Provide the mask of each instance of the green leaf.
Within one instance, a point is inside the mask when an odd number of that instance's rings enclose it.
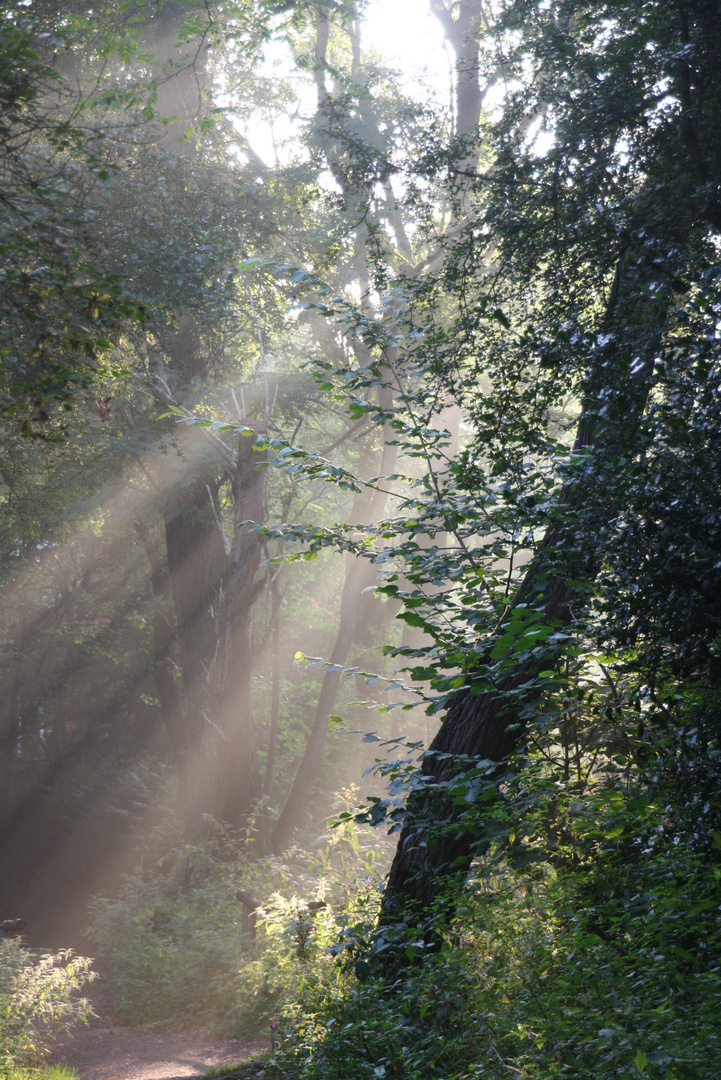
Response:
[[[634,1056],[633,1061],[635,1066],[640,1073],[644,1073],[648,1066],[648,1059],[643,1050],[638,1050]]]

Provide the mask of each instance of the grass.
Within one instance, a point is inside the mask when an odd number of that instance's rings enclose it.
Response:
[[[267,1052],[259,1055],[254,1055],[251,1059],[232,1065],[220,1065],[209,1068],[203,1076],[203,1080],[253,1080],[262,1073],[269,1060]]]
[[[67,1065],[52,1065],[14,1068],[9,1071],[0,1071],[0,1077],[4,1080],[79,1080],[77,1073]]]

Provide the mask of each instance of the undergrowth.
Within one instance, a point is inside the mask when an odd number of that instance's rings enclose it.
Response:
[[[47,1051],[48,1040],[89,1017],[91,1010],[87,1000],[77,995],[94,976],[88,958],[75,956],[67,949],[54,954],[39,954],[24,946],[20,940],[0,938],[0,1076],[5,1080],[29,1080],[36,1077],[45,1080],[70,1080],[72,1073],[61,1067],[43,1068],[42,1063]]]
[[[63,1065],[38,1065],[30,1067],[16,1068],[7,1075],[13,1080],[78,1080],[78,1074],[72,1069]]]
[[[406,951],[405,961],[385,968],[369,949],[373,930],[371,919],[347,925],[338,962],[346,978],[331,975],[308,986],[278,1014],[279,1046],[262,1068],[255,1062],[251,1075],[273,1080],[371,1080],[378,1078],[465,1080],[516,1077],[528,1080],[710,1080],[721,1075],[721,941],[719,868],[716,862],[663,839],[663,818],[649,815],[646,839],[657,838],[655,848],[630,852],[617,843],[599,844],[592,866],[554,868],[549,863],[519,873],[502,860],[477,865],[476,878],[460,897],[456,919],[439,951],[418,959],[423,946],[413,926],[406,926],[394,946]]]
[[[371,920],[377,909],[379,882],[388,865],[393,846],[367,829],[348,822],[325,835],[310,852],[293,849],[282,859],[249,860],[219,832],[206,844],[181,845],[148,870],[128,876],[117,900],[95,899],[91,909],[93,938],[110,974],[108,980],[122,1018],[132,1023],[181,1018],[226,1034],[260,1034],[275,1042],[279,1018],[293,1010],[295,1002],[314,1000],[329,985],[339,994],[350,978],[334,961],[331,950],[338,937],[339,925],[350,917]],[[261,901],[253,940],[244,921],[243,904],[234,896],[239,887]]]
[[[127,1016],[139,1020],[180,1014],[237,1034],[264,1033],[272,1047],[269,1056],[234,1069],[233,1077],[272,1080],[427,1080],[516,1077],[526,1080],[708,1080],[721,1076],[721,922],[721,839],[710,850],[697,851],[667,807],[619,787],[565,802],[556,789],[552,802],[556,822],[563,820],[567,846],[557,842],[538,861],[527,857],[548,827],[549,799],[525,814],[524,837],[504,835],[501,825],[511,794],[498,812],[500,840],[476,866],[474,878],[458,898],[456,916],[436,954],[427,951],[412,920],[397,929],[393,965],[374,953],[374,925],[382,892],[372,867],[377,858],[363,829],[347,821],[312,854],[296,852],[285,862],[230,863],[198,849],[181,851],[148,874],[129,879],[119,901],[96,903],[96,929]],[[237,885],[266,898],[259,916],[255,945],[243,937],[240,907],[233,894]]]

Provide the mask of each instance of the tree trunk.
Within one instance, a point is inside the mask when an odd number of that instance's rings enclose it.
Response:
[[[271,619],[272,650],[271,693],[271,706],[270,727],[268,741],[266,767],[263,783],[263,793],[266,797],[270,791],[273,779],[279,732],[280,708],[280,681],[281,677],[280,656],[280,611],[283,595],[275,573],[270,586],[272,604]]]
[[[177,688],[170,651],[175,640],[175,629],[170,620],[168,611],[171,595],[167,556],[153,540],[144,522],[136,519],[134,527],[149,561],[151,574],[151,592],[153,603],[153,675],[164,725],[169,741],[174,762],[180,768],[186,749],[186,734],[182,700]]]
[[[214,812],[219,819],[241,829],[246,829],[261,794],[261,785],[251,701],[251,678],[253,662],[252,607],[265,585],[265,579],[256,580],[263,551],[262,538],[252,527],[239,524],[245,520],[262,523],[266,516],[265,485],[266,469],[256,467],[264,460],[254,446],[254,438],[240,435],[236,468],[232,483],[234,506],[234,533],[225,576],[223,603],[222,654],[219,663],[219,683],[214,687],[215,713],[218,723],[218,779]]]
[[[207,487],[201,480],[195,480],[185,488],[174,509],[166,515],[165,528],[168,563],[176,620],[182,677],[185,719],[185,750],[179,776],[179,797],[189,837],[203,834],[203,815],[212,813],[215,807],[214,730],[208,710],[210,672],[218,647],[218,615],[225,564],[225,551],[213,514]]]
[[[274,853],[281,854],[287,849],[301,816],[320,766],[328,728],[328,719],[333,709],[342,671],[327,669],[324,675],[316,707],[312,729],[290,791],[272,833],[272,846]],[[376,583],[377,575],[375,566],[366,560],[347,554],[346,575],[342,593],[338,632],[330,658],[330,665],[342,667],[345,663],[358,631],[358,612],[363,591]]]
[[[43,778],[46,784],[52,788],[57,800],[56,806],[59,812],[63,813],[65,800],[65,766],[67,714],[67,696],[71,670],[71,651],[67,652],[59,683],[56,691],[52,724],[43,749],[45,755]]]
[[[328,719],[334,705],[340,679],[341,671],[329,669],[325,672],[309,739],[290,792],[272,833],[272,849],[277,854],[282,853],[287,847],[310,793],[312,784],[319,770],[328,727]],[[337,637],[331,654],[330,665],[343,666],[358,632],[360,603],[363,592],[377,583],[377,573],[374,565],[365,559],[348,554],[346,565],[346,575],[342,594]],[[388,496],[383,491],[374,490],[368,499],[358,499],[353,516],[358,523],[368,524],[376,521],[382,514]],[[380,477],[389,475],[394,471],[398,447],[389,441],[384,441],[379,472]],[[389,386],[383,386],[379,394],[381,409],[390,409],[392,402],[392,392]],[[390,440],[392,436],[391,428],[384,424],[383,432],[384,440]]]
[[[661,342],[669,290],[660,267],[642,264],[638,252],[633,259],[620,259],[605,321],[613,343],[600,350],[594,370],[588,374],[574,452],[586,451],[583,476],[567,481],[538,555],[529,565],[507,613],[522,604],[563,628],[573,621],[573,606],[583,607],[586,591],[597,575],[602,557],[603,522],[612,519],[617,509],[602,484],[615,454],[633,452],[633,442],[651,383],[654,360]],[[459,823],[469,804],[460,809],[442,787],[480,761],[496,763],[491,776],[497,779],[504,773],[506,759],[521,742],[526,714],[535,689],[524,690],[549,663],[549,655],[519,660],[512,671],[510,660],[493,690],[473,693],[473,679],[484,679],[484,667],[468,674],[466,687],[454,695],[440,729],[421,762],[424,786],[408,799],[405,821],[387,883],[379,924],[379,939],[393,935],[393,925],[411,915],[425,925],[429,943],[439,942],[433,926],[433,911],[443,921],[452,911],[455,887],[465,879],[473,859],[485,842],[482,821],[470,832]],[[623,354],[644,357],[631,374]],[[505,627],[501,627],[485,650],[490,668],[490,651]]]
[[[459,188],[465,188],[471,185],[478,163],[478,136],[483,94],[480,83],[480,39],[482,15],[480,0],[463,0],[453,5],[455,16],[443,0],[431,0],[430,7],[442,25],[445,37],[450,43],[455,55],[454,134],[462,145],[458,161],[455,166]]]
[[[20,733],[20,719],[22,707],[23,664],[30,641],[29,627],[24,608],[18,645],[14,659],[12,677],[8,686],[3,711],[3,727],[0,733],[0,833],[9,817],[13,801],[13,791]]]

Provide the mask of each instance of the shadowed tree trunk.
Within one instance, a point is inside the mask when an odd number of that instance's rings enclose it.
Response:
[[[208,813],[236,828],[245,829],[261,794],[261,788],[251,702],[252,646],[252,607],[265,586],[265,579],[257,577],[262,555],[262,540],[252,527],[239,524],[245,520],[262,522],[265,517],[265,470],[256,468],[262,459],[250,437],[241,436],[231,482],[234,511],[233,537],[227,548],[216,513],[218,485],[209,486],[198,479],[184,489],[185,499],[166,518],[166,545],[176,619],[183,687],[184,739],[181,763],[179,797],[190,837],[204,834],[203,815]],[[171,695],[166,695],[166,705],[175,708]]]
[[[0,833],[7,820],[13,803],[13,791],[21,725],[21,714],[23,706],[23,667],[26,651],[30,643],[30,625],[24,612],[22,620],[17,649],[13,659],[12,674],[4,696],[2,718],[2,728],[0,734]]]
[[[177,494],[175,508],[166,515],[165,530],[169,573],[174,605],[182,678],[185,721],[185,749],[179,775],[179,798],[189,834],[193,836],[203,833],[202,816],[215,810],[215,732],[208,710],[210,673],[218,648],[218,614],[225,564],[225,551],[213,514],[207,487],[201,480],[195,480]]]
[[[607,313],[606,327],[613,341],[599,354],[597,368],[588,375],[574,450],[585,458],[582,476],[571,477],[562,490],[557,508],[539,552],[528,567],[506,614],[523,605],[560,629],[571,624],[599,570],[603,554],[603,523],[613,517],[617,510],[604,485],[613,458],[620,453],[634,453],[634,437],[648,396],[655,358],[661,343],[670,290],[657,266],[643,263],[638,252],[637,258],[621,257]],[[509,657],[493,689],[474,694],[473,680],[486,681],[483,666],[468,674],[465,688],[454,695],[440,729],[423,758],[422,771],[423,786],[408,798],[405,821],[386,887],[379,924],[379,942],[393,932],[393,925],[409,916],[425,925],[429,944],[440,943],[432,927],[434,917],[443,921],[452,913],[455,886],[466,878],[474,856],[484,848],[485,838],[482,820],[470,831],[460,823],[468,804],[460,808],[443,787],[479,762],[497,763],[488,778],[500,778],[505,770],[505,761],[522,741],[529,707],[538,691],[533,685],[540,672],[554,662],[551,654],[515,660]],[[491,669],[490,652],[507,624],[507,617],[484,651]],[[634,365],[633,375],[624,357],[629,353],[644,360]]]
[[[171,594],[167,555],[161,548],[158,542],[152,538],[144,522],[136,519],[134,527],[149,561],[151,576],[151,592],[153,603],[153,675],[163,720],[175,764],[180,768],[186,749],[186,735],[182,700],[176,684],[173,662],[170,653],[175,640],[175,629],[170,620],[170,609]]]
[[[51,728],[44,748],[45,758],[43,771],[46,783],[52,786],[56,798],[58,810],[63,813],[66,795],[65,776],[66,733],[68,718],[67,701],[70,678],[72,652],[68,650],[56,693]]]
[[[267,470],[257,467],[265,458],[254,447],[254,438],[240,435],[232,487],[234,506],[234,534],[230,544],[223,587],[220,653],[216,661],[217,679],[213,694],[216,705],[214,712],[219,730],[215,814],[221,820],[245,830],[262,793],[251,700],[251,678],[253,663],[252,608],[266,585],[265,577],[257,578],[263,551],[263,540],[251,526],[241,525],[242,521],[264,522],[266,515],[265,479]]]
[[[267,751],[266,768],[263,783],[263,794],[267,796],[270,790],[273,779],[279,732],[280,708],[280,682],[281,678],[280,659],[280,612],[283,596],[278,579],[278,570],[273,575],[270,585],[271,601],[271,610],[270,631],[272,636],[271,707],[270,724]]]

